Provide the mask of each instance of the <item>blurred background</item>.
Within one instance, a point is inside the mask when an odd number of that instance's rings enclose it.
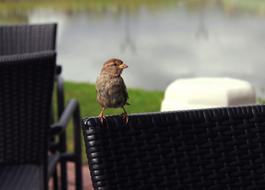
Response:
[[[263,96],[263,88],[265,84],[264,68],[265,64],[265,0],[133,0],[50,0],[26,1],[20,0],[14,1],[0,0],[0,24],[58,22],[58,40],[57,44],[58,54],[58,63],[63,65],[63,75],[65,80],[94,83],[104,61],[111,57],[121,58],[130,67],[123,75],[128,87],[150,90],[158,90],[163,91],[169,83],[178,78],[205,76],[227,76],[246,80],[256,87],[259,96]]]

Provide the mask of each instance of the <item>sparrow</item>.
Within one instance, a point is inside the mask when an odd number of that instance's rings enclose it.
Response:
[[[128,96],[127,88],[121,75],[124,69],[125,69],[129,66],[125,65],[122,60],[115,58],[111,58],[104,63],[100,73],[96,81],[97,102],[98,102],[101,107],[101,111],[99,115],[99,117],[102,123],[103,123],[104,119],[105,119],[104,114],[105,109],[108,108],[122,108],[123,110],[122,117],[126,124],[128,123],[128,116],[124,106],[129,104],[127,101],[129,97]]]

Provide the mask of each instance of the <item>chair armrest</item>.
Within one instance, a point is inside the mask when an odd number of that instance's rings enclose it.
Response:
[[[66,107],[60,116],[59,121],[51,126],[51,130],[50,132],[54,137],[54,135],[58,135],[59,137],[59,141],[57,149],[60,153],[61,175],[62,181],[67,181],[67,169],[66,162],[71,161],[75,162],[76,166],[75,168],[76,178],[76,182],[77,189],[82,189],[82,173],[81,168],[82,162],[82,158],[81,153],[82,155],[81,137],[80,121],[80,119],[81,121],[79,104],[76,100],[72,99],[68,102],[68,103]],[[67,149],[66,129],[67,125],[71,119],[72,117],[73,119],[73,134],[74,132],[73,141],[73,152],[68,152]]]
[[[53,124],[52,125],[50,130],[51,136],[59,134],[63,131],[64,131],[72,116],[74,119],[75,120],[80,120],[79,109],[79,104],[76,100],[72,99],[68,102],[68,103],[66,107],[62,113],[60,119],[59,117],[59,121]]]

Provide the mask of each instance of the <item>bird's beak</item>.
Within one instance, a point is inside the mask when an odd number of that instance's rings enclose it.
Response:
[[[128,65],[127,65],[123,63],[123,64],[120,65],[119,68],[122,69],[128,68]]]

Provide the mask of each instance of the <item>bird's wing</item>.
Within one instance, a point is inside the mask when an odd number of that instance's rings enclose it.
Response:
[[[102,78],[98,78],[96,82],[96,87],[97,97],[105,97],[107,96],[106,85],[106,81],[104,77]]]

